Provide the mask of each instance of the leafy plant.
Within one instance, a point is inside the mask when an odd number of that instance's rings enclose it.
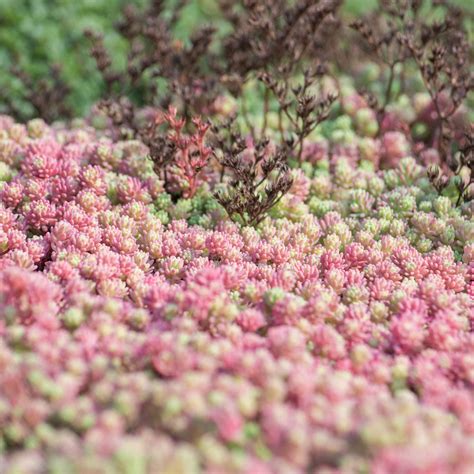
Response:
[[[219,128],[214,126],[215,138],[213,146],[213,152],[223,168],[222,179],[224,175],[224,169],[230,173],[230,180],[225,184],[224,188],[215,192],[215,196],[219,203],[223,206],[230,218],[238,220],[245,225],[256,225],[264,219],[266,212],[274,206],[288,191],[292,184],[292,179],[287,163],[289,146],[281,146],[275,150],[271,149],[268,139],[261,139],[250,147],[242,135],[232,130],[232,121]]]

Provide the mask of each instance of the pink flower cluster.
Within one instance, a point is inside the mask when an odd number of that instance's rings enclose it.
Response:
[[[474,464],[474,250],[472,221],[433,190],[412,158],[400,157],[395,166],[383,171],[368,170],[341,156],[334,162],[315,145],[318,156],[310,170],[296,170],[293,188],[257,228],[240,227],[227,219],[205,189],[175,203],[168,201],[140,142],[112,142],[90,129],[53,129],[35,120],[24,127],[5,118],[0,121],[0,159],[12,172],[0,191],[0,472],[129,472],[155,472],[258,473],[467,473]],[[197,225],[193,209],[204,210]]]

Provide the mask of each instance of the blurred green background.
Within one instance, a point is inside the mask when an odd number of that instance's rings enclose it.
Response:
[[[16,63],[33,78],[37,79],[48,74],[48,65],[59,64],[62,69],[61,76],[71,89],[69,104],[74,114],[78,116],[85,114],[93,103],[100,97],[102,90],[102,83],[94,62],[89,53],[89,43],[82,34],[87,27],[105,34],[105,42],[114,59],[120,67],[120,60],[124,60],[126,45],[113,29],[113,25],[120,17],[121,10],[125,4],[132,3],[143,8],[149,0],[0,0],[0,66],[2,73],[0,77],[0,112],[2,112],[2,97],[8,96],[22,112],[25,118],[35,114],[31,107],[24,99],[21,82],[9,73],[10,66]],[[197,24],[216,19],[216,0],[191,0],[183,12],[183,16],[176,32],[177,37],[186,38]],[[367,12],[376,5],[377,0],[346,0],[343,7],[343,12],[348,15],[360,15]],[[466,0],[454,0],[457,2],[474,10],[474,1]],[[168,4],[172,4],[177,0],[168,0]]]
[[[121,9],[129,0],[0,0],[0,67],[3,72],[0,78],[0,85],[3,94],[8,93],[17,106],[24,110],[25,115],[29,114],[28,104],[23,101],[21,83],[9,74],[9,69],[12,63],[16,63],[35,79],[48,74],[48,65],[56,63],[62,67],[62,76],[72,90],[70,104],[76,114],[83,114],[94,100],[100,95],[101,86],[100,77],[95,68],[93,60],[88,53],[89,45],[83,34],[84,29],[89,27],[106,33],[106,44],[114,53],[122,52],[125,45],[121,43],[119,36],[113,31],[113,23],[119,18]]]

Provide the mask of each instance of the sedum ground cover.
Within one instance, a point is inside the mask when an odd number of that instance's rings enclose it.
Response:
[[[31,17],[14,14],[7,25],[23,24],[18,33],[28,44],[31,35],[46,39],[7,81],[20,81],[24,90],[18,96],[3,89],[0,120],[0,474],[472,474],[474,467],[474,143],[469,15],[453,7],[413,1],[402,13],[386,4],[353,24],[353,35],[337,12],[341,2],[302,0],[152,2],[141,11],[141,1],[126,8],[115,32],[87,31],[93,56],[66,68],[66,77],[47,76],[51,83],[37,81],[36,68],[56,71],[43,57],[43,45],[54,57],[69,44],[61,22],[51,29],[46,1],[39,2]],[[74,7],[57,0],[57,17],[78,15],[85,25],[109,24],[122,2],[78,2]],[[186,37],[180,24],[204,24],[203,15],[214,18],[215,31],[205,26]],[[75,71],[91,68],[93,58],[99,70],[79,87]],[[69,119],[89,109],[101,89],[101,99],[84,118]],[[5,30],[0,38],[22,49]],[[335,27],[341,30],[341,42],[333,42]],[[38,22],[40,37],[27,25]],[[69,34],[78,40],[82,32],[72,28]],[[346,2],[343,8],[357,9],[356,2]],[[122,41],[130,53],[121,59]]]
[[[358,128],[357,107],[364,101],[352,91],[327,133],[307,142],[304,165],[294,165],[292,187],[256,228],[232,222],[209,190],[214,170],[208,170],[193,197],[173,199],[154,172],[144,144],[132,140],[118,141],[80,121],[71,127],[49,126],[37,119],[22,125],[5,116],[0,119],[1,178],[0,207],[0,426],[1,472],[230,473],[366,472],[385,473],[469,473],[474,463],[473,221],[469,206],[455,207],[451,198],[438,195],[428,180],[425,167],[414,160],[409,139],[401,132],[389,128],[373,139]]]

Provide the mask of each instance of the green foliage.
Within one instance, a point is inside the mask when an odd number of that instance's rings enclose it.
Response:
[[[93,28],[105,33],[107,45],[117,58],[122,58],[125,46],[113,29],[113,24],[120,16],[121,9],[129,0],[1,0],[0,5],[0,68],[6,72],[14,63],[34,79],[39,79],[48,73],[48,64],[59,64],[62,70],[61,76],[71,89],[70,105],[75,113],[81,115],[85,113],[93,102],[100,96],[102,84],[94,62],[89,53],[89,45],[83,34],[85,28]],[[29,116],[32,112],[28,104],[22,101],[22,88],[20,82],[9,74],[2,74],[0,85],[4,94],[8,94],[21,109],[24,116]],[[147,0],[133,0],[136,5],[144,4]]]
[[[128,4],[144,7],[148,4],[148,0],[0,0],[0,67],[3,72],[9,71],[12,65],[17,65],[35,81],[48,75],[50,65],[56,64],[61,67],[61,77],[72,91],[67,102],[75,116],[81,116],[88,112],[92,104],[102,96],[104,84],[90,55],[90,43],[84,36],[84,30],[91,29],[103,33],[105,38],[105,44],[117,66],[124,66],[119,62],[125,60],[127,45],[114,29],[114,24],[120,19],[123,7]],[[183,10],[183,15],[177,25],[176,37],[185,41],[193,29],[217,13],[216,0],[193,0]],[[35,115],[31,105],[23,97],[22,83],[11,74],[4,74],[0,78],[0,86],[3,96],[10,97],[25,119]],[[177,0],[167,0],[171,7]],[[0,102],[0,113],[3,106]]]

